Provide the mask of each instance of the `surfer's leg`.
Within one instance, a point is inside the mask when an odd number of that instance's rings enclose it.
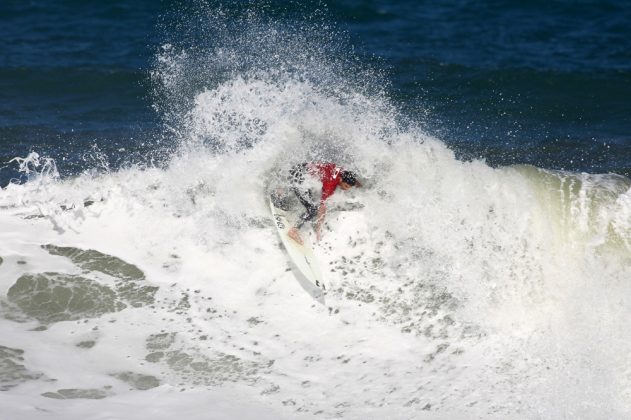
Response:
[[[288,181],[291,186],[291,190],[296,196],[302,205],[305,207],[306,211],[300,216],[296,225],[289,229],[288,234],[289,237],[301,245],[304,243],[300,236],[299,231],[306,221],[313,219],[317,213],[317,206],[312,205],[312,194],[309,189],[302,187],[305,177],[307,167],[306,162],[302,164],[294,165],[289,172]]]
[[[305,179],[306,169],[306,163],[293,165],[290,170],[284,173],[285,180],[280,187],[280,185],[270,188],[270,198],[275,207],[283,210],[288,211],[295,205],[292,192],[296,191],[293,189],[300,189]],[[282,177],[281,173],[278,173],[275,178],[281,181]]]
[[[317,214],[318,210],[318,206],[314,205],[312,201],[312,195],[310,190],[301,190],[297,188],[293,188],[293,190],[300,202],[305,208],[306,210],[299,218],[299,220],[296,226],[298,228],[302,227],[306,222],[314,219]]]

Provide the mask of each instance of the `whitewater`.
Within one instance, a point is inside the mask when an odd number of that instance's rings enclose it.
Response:
[[[116,171],[99,164],[74,177],[60,178],[56,163],[40,151],[12,161],[28,180],[0,190],[0,414],[6,419],[168,419],[178,416],[203,419],[386,418],[400,419],[507,418],[628,418],[631,414],[631,331],[631,181],[623,176],[552,171],[530,166],[490,167],[483,160],[460,161],[441,140],[425,134],[420,123],[405,122],[385,95],[348,82],[316,83],[311,76],[322,69],[317,54],[300,57],[313,66],[283,68],[274,60],[256,71],[229,71],[203,88],[190,89],[190,68],[207,55],[192,57],[193,52],[164,45],[158,55],[154,77],[163,89],[158,108],[178,145],[164,165],[130,164]],[[327,286],[324,305],[314,300],[297,282],[268,212],[267,190],[292,164],[312,160],[333,161],[358,173],[364,187],[332,196],[322,241],[314,246]],[[235,51],[213,49],[215,61],[229,67]]]

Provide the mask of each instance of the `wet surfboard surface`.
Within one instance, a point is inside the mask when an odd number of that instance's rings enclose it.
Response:
[[[303,288],[315,299],[324,304],[324,295],[325,287],[319,264],[315,256],[305,237],[302,245],[290,238],[287,234],[292,226],[287,217],[287,212],[275,206],[270,199],[270,207],[273,219],[279,235],[293,267],[292,267],[297,279]]]

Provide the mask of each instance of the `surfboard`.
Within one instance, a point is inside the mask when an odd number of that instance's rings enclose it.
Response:
[[[292,264],[298,281],[305,290],[317,300],[324,304],[324,296],[325,286],[318,262],[312,250],[307,243],[306,237],[302,246],[288,236],[288,232],[292,226],[287,217],[287,212],[275,206],[270,199],[270,205],[272,216],[280,238]]]

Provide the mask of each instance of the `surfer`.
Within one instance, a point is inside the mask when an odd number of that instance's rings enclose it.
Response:
[[[315,227],[316,237],[319,242],[321,235],[321,229],[326,213],[326,206],[325,201],[335,192],[338,187],[345,191],[353,187],[360,187],[361,185],[354,172],[342,168],[333,163],[312,162],[295,165],[289,172],[289,188],[296,196],[300,202],[305,208],[305,212],[300,216],[298,222],[288,232],[288,236],[301,245],[304,244],[298,230],[308,221],[315,220]],[[314,191],[317,187],[322,190],[318,201],[314,197]]]

